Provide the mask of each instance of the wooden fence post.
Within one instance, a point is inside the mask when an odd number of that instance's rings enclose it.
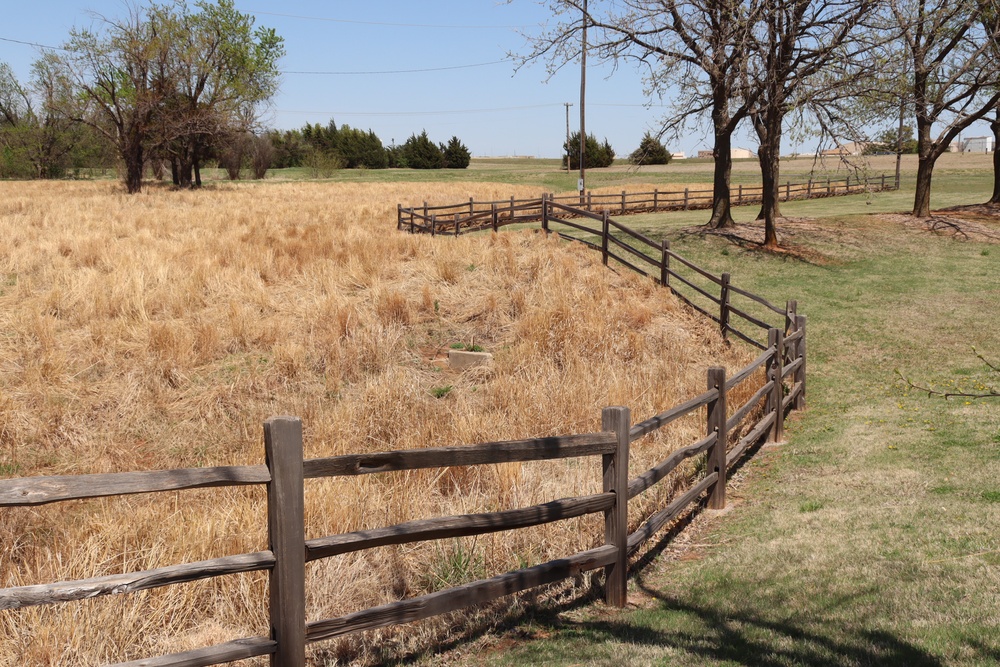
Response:
[[[720,304],[720,325],[721,333],[724,339],[728,339],[729,322],[730,282],[730,273],[723,273],[721,277]]]
[[[653,211],[659,210],[658,209],[658,189],[654,187],[653,198]]]
[[[737,205],[741,205],[743,200],[743,185],[742,183],[738,185],[738,194]]]
[[[547,199],[547,195],[543,192],[541,207],[542,205],[542,229],[547,236],[549,232],[549,208]]]
[[[670,244],[669,240],[662,240],[661,261],[661,279],[660,283],[662,287],[669,287],[670,285],[669,263],[670,257],[669,253],[670,249]]]
[[[805,198],[810,199],[812,196],[812,190],[813,182],[811,178],[811,176],[808,180],[807,187],[807,197]]]
[[[684,193],[683,208],[684,210],[688,210],[689,206],[689,189],[685,186]]]
[[[474,215],[475,211],[474,210],[474,198],[470,196],[469,201],[469,213],[470,217]]]
[[[626,211],[626,192],[624,189],[621,194],[621,214],[625,215]]]
[[[455,219],[454,223],[455,227],[455,235],[457,238],[460,234],[460,215],[457,211],[455,214]]]
[[[426,220],[428,216],[428,205],[426,201],[424,201],[423,204],[423,215],[426,223]]]
[[[498,209],[496,203],[491,203],[492,223],[492,228],[494,232],[497,232],[499,227],[498,218]]]
[[[786,181],[786,196],[785,201],[790,201],[791,197],[790,196],[790,181]]]
[[[614,546],[618,552],[615,562],[605,567],[605,598],[606,604],[620,608],[626,606],[627,594],[627,516],[630,410],[626,407],[607,407],[602,412],[602,430],[614,432],[618,438],[615,453],[603,455],[603,491],[615,493],[615,504],[605,512],[605,543]]]
[[[719,396],[708,404],[707,435],[717,433],[717,439],[715,443],[706,453],[706,474],[715,472],[719,474],[716,482],[711,488],[708,499],[708,508],[713,509],[722,509],[726,506],[727,450],[728,435],[727,431],[726,402],[726,372],[724,367],[713,367],[708,370],[707,389],[718,389]]]
[[[435,214],[431,216],[431,233],[432,237],[436,235],[436,214]]]
[[[510,222],[514,222],[515,212],[515,200],[514,196],[511,196],[510,203]]]
[[[586,207],[588,212],[592,212],[592,192],[588,191],[586,197]]]
[[[827,194],[828,196],[832,194],[831,185],[831,180],[829,176],[827,179],[827,188],[826,186]]]
[[[603,263],[606,267],[608,264],[609,248],[609,217],[607,211],[605,210],[602,215],[602,257]]]
[[[775,420],[772,427],[769,440],[773,442],[781,442],[783,438],[783,422],[784,416],[782,407],[783,397],[783,384],[782,380],[783,364],[783,335],[780,329],[773,328],[769,330],[768,345],[775,347],[775,352],[770,365],[769,374],[774,383],[768,402],[770,410],[775,412]]]
[[[791,333],[793,328],[795,325],[795,318],[797,311],[797,300],[786,300],[785,319],[785,326],[784,331],[787,333]]]
[[[402,205],[398,203],[397,206],[397,230],[402,230]]]
[[[848,174],[846,178],[845,185],[845,193],[848,194],[850,193],[850,175]]]
[[[805,408],[806,384],[806,316],[802,315],[796,315],[795,322],[796,331],[802,331],[802,337],[796,342],[796,357],[801,359],[801,363],[795,373],[793,378],[794,384],[801,383],[802,387],[794,402],[794,409],[800,410]]]
[[[271,667],[300,667],[305,664],[305,547],[304,524],[303,446],[301,420],[293,417],[272,417],[265,422],[264,429],[266,462],[272,479],[267,486],[267,502],[269,543],[276,562],[270,576],[269,598],[270,636],[277,644],[276,652],[271,656]]]
[[[881,182],[880,191],[884,191],[885,189],[885,174],[884,171],[881,175]]]

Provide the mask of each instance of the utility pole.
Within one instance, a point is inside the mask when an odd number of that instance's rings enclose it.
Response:
[[[580,173],[578,185],[581,207],[584,203],[586,139],[585,116],[586,72],[587,38],[588,10],[588,1],[583,0],[583,16],[581,62],[580,114]]]
[[[570,158],[572,150],[570,143],[571,136],[570,131],[570,107],[573,106],[572,103],[564,103],[566,110],[566,169],[569,173],[571,160]]]

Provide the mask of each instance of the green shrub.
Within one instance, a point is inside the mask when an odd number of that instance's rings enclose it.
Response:
[[[659,139],[646,132],[638,147],[629,157],[629,161],[635,165],[661,165],[669,163],[671,156],[669,152]]]
[[[594,135],[588,133],[586,143],[585,168],[598,168],[610,166],[614,161],[615,153],[606,138],[603,144],[599,143]],[[565,154],[569,152],[570,170],[579,169],[580,132],[575,132],[563,146],[564,155],[563,162],[564,167],[566,159]]]

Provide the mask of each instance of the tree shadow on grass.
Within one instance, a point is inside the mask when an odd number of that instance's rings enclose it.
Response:
[[[586,664],[588,659],[604,663],[613,656],[604,653],[605,648],[613,644],[635,646],[635,661],[628,664],[667,664],[668,656],[678,660],[680,653],[685,664],[715,663],[767,667],[889,666],[936,667],[945,664],[938,658],[885,630],[839,631],[830,624],[823,625],[831,631],[819,633],[793,621],[777,621],[751,609],[725,613],[667,596],[641,584],[642,590],[659,600],[658,610],[664,614],[663,629],[653,628],[649,624],[633,625],[626,620],[597,619],[577,621],[562,620],[551,629],[559,633],[561,658]],[[985,647],[968,644],[969,649],[978,649],[976,661],[996,660],[998,656]],[[657,648],[662,648],[662,655],[657,655]],[[623,653],[619,647],[613,655]]]

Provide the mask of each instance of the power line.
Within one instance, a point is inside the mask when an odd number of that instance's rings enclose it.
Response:
[[[525,29],[529,26],[491,25],[460,25],[438,24],[420,24],[385,22],[342,19],[299,15],[261,11],[249,11],[250,14],[309,20],[361,25],[416,28],[452,29]]]
[[[377,75],[400,74],[421,73],[474,68],[488,66],[505,63],[511,61],[505,60],[498,60],[489,62],[459,65],[429,68],[399,70],[369,71],[281,71],[282,74],[309,75]]]
[[[561,102],[544,104],[508,107],[434,111],[414,111],[404,112],[400,111],[388,112],[361,112],[339,111],[304,110],[275,109],[279,113],[310,114],[338,116],[418,116],[474,114],[513,111],[547,108],[562,106]]]
[[[25,45],[51,50],[57,50],[70,52],[71,50],[61,47],[50,46],[33,42],[25,41],[2,37],[0,37],[0,41],[15,43]]]

